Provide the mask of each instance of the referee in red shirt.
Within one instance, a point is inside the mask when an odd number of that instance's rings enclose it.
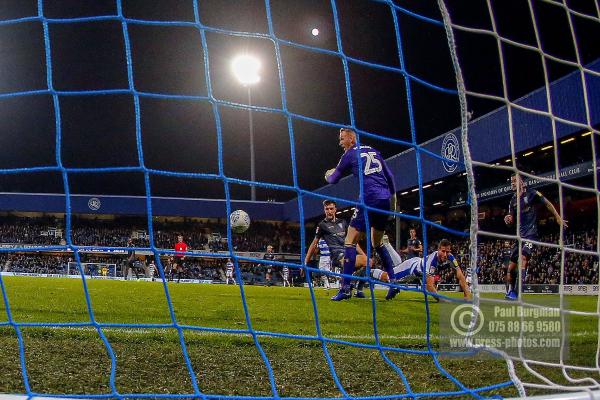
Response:
[[[185,256],[184,254],[187,250],[187,244],[183,240],[183,236],[178,234],[177,238],[177,242],[174,248],[175,254],[171,271],[173,276],[176,271],[178,277],[177,281],[179,284],[184,267],[184,262]]]

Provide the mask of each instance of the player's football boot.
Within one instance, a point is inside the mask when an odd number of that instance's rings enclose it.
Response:
[[[505,296],[505,299],[513,301],[518,300],[518,295],[514,290],[510,290]]]
[[[356,299],[357,298],[361,298],[362,299],[366,298],[366,296],[364,292],[365,291],[360,290],[360,291],[357,290],[355,294]]]
[[[352,291],[348,288],[341,288],[336,295],[331,298],[332,301],[340,301],[350,299],[352,296]]]
[[[390,287],[386,295],[385,299],[387,300],[391,300],[396,297],[400,290],[397,288]]]

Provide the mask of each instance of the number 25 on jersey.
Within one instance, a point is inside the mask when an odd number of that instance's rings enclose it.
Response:
[[[364,171],[364,175],[369,175],[375,173],[382,172],[382,165],[380,161],[376,157],[377,152],[364,152],[360,153],[361,159],[363,156],[366,160]]]

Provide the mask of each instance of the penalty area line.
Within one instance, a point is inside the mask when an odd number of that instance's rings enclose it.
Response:
[[[162,334],[176,334],[175,328],[149,328],[109,327],[103,327],[102,330],[106,332],[117,333],[121,333],[134,336],[139,335]],[[229,336],[236,337],[242,337],[246,336],[251,337],[249,333],[230,332],[224,331],[204,331],[200,330],[184,329],[186,335],[191,335],[209,337]],[[49,329],[68,332],[95,332],[97,328],[86,326],[82,327],[46,326],[26,327],[36,329]],[[427,335],[414,334],[394,335],[380,334],[378,339],[391,340],[427,340]],[[323,337],[328,339],[347,340],[375,340],[375,335],[362,335],[339,334],[335,335],[324,335]],[[582,331],[578,331],[566,336],[569,337],[595,337],[596,332]],[[444,337],[436,334],[430,334],[430,339],[439,339]],[[266,335],[259,333],[258,336],[265,337],[270,337],[270,335]],[[294,339],[292,338],[272,337],[282,339]],[[272,332],[276,334],[284,333],[286,332]],[[306,334],[298,334],[302,336],[311,336]],[[288,334],[294,335],[292,332]]]

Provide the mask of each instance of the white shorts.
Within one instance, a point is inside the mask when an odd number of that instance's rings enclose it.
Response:
[[[401,257],[390,243],[385,243],[384,246],[388,252],[390,256],[392,263],[393,266],[396,267],[400,266],[402,264],[402,260]]]
[[[319,261],[319,270],[328,271],[332,270],[331,269],[331,260],[330,256],[320,256]]]
[[[394,271],[395,279],[402,281],[409,281],[413,280],[418,279],[422,276],[422,267],[423,259],[418,257],[414,257],[404,261],[399,265],[394,267]]]
[[[421,271],[422,259],[418,257],[417,257],[406,260],[398,265],[395,265],[393,269],[394,273],[393,279],[398,282],[403,283],[419,282],[422,275]],[[375,279],[380,280],[382,279],[382,275],[386,272],[380,269],[372,269],[371,274]]]
[[[229,278],[233,278],[233,272],[231,271],[227,271],[226,273],[226,277]]]

